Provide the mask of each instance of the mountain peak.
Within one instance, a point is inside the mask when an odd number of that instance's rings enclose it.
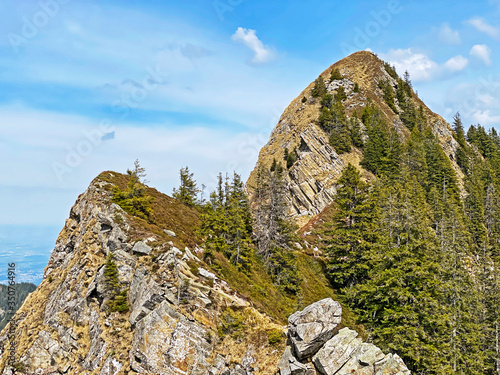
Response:
[[[291,215],[296,217],[299,224],[305,224],[311,216],[316,215],[333,202],[336,191],[336,182],[344,169],[349,163],[355,165],[360,171],[364,179],[371,180],[375,176],[361,166],[363,155],[362,147],[354,145],[347,150],[337,150],[333,145],[335,136],[320,124],[320,115],[324,107],[324,100],[332,100],[339,95],[346,121],[359,127],[363,137],[367,140],[367,130],[360,118],[363,111],[367,106],[377,107],[388,126],[395,129],[402,141],[410,136],[410,128],[405,121],[405,108],[411,107],[413,116],[418,114],[431,130],[439,141],[445,153],[450,159],[458,178],[460,187],[463,175],[455,160],[455,153],[458,145],[453,136],[451,128],[442,117],[431,111],[413,90],[410,82],[399,77],[394,68],[369,51],[358,51],[335,63],[322,72],[286,109],[271,134],[268,142],[261,150],[258,161],[248,180],[247,187],[250,192],[256,183],[257,171],[262,168],[269,168],[275,161],[286,168],[285,179],[288,190],[287,199]],[[404,85],[404,100],[399,94]],[[284,158],[292,152],[294,157]]]

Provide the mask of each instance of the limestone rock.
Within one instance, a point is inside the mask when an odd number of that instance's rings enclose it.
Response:
[[[300,362],[293,356],[291,347],[287,346],[283,355],[278,365],[279,370],[281,375],[314,375],[316,371],[309,366]]]
[[[152,248],[144,243],[143,241],[140,241],[136,242],[132,250],[135,254],[136,253],[143,255],[149,255],[149,254],[152,250]]]
[[[340,304],[330,299],[326,299],[317,302],[294,314],[289,317],[289,328],[288,335],[291,346],[287,346],[278,365],[279,375],[313,375],[318,373],[324,375],[408,375],[411,373],[397,354],[390,354],[386,355],[375,345],[368,343],[363,343],[356,332],[348,328],[344,328],[337,331],[335,327],[340,323],[341,315]],[[312,366],[309,358],[310,354],[314,354],[312,358]]]
[[[302,359],[311,356],[318,351],[321,346],[332,337],[338,325],[341,321],[342,308],[338,302],[334,301],[330,298],[327,298],[310,305],[303,310],[295,313],[289,317],[288,334],[291,340],[294,351],[297,358]]]
[[[137,323],[134,333],[130,353],[131,368],[140,373],[171,374],[182,372],[197,375],[203,375],[207,373],[210,366],[206,359],[210,356],[210,345],[207,340],[208,336],[206,330],[195,323],[188,320],[182,315],[173,310],[165,300],[153,311]]]
[[[146,273],[145,267],[140,267],[135,273],[130,286],[129,294],[130,308],[131,312],[129,318],[129,323],[133,326],[139,321],[152,311],[153,311],[156,306],[164,300],[161,289]]]
[[[343,328],[319,350],[313,358],[313,363],[318,371],[325,375],[331,375],[335,374],[352,358],[354,353],[359,349],[362,343],[361,339],[357,338],[357,333],[347,328]]]
[[[164,229],[164,232],[168,235],[172,237],[176,237],[176,236],[175,232],[174,232],[170,230]]]

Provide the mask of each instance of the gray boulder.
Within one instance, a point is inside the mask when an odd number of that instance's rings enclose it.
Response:
[[[143,255],[149,255],[149,254],[152,250],[152,248],[141,241],[137,241],[139,242],[136,242],[132,250],[135,253]]]
[[[293,355],[291,347],[287,346],[283,355],[278,365],[279,370],[281,375],[315,375],[316,372],[309,366],[298,361]]]
[[[358,333],[347,328],[341,330],[321,348],[313,358],[313,362],[317,370],[322,374],[327,375],[331,375],[335,374],[349,361],[362,345],[362,340],[357,337]]]
[[[312,356],[320,349],[322,345],[332,337],[341,321],[342,308],[339,303],[330,298],[326,298],[310,305],[303,310],[296,312],[289,317],[288,334],[292,344],[296,357],[300,360]]]

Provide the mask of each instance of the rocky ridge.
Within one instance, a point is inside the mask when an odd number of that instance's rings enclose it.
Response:
[[[267,331],[284,329],[256,310],[224,281],[208,270],[196,255],[197,247],[182,247],[183,242],[175,234],[176,228],[165,228],[161,231],[148,231],[146,221],[140,225],[119,206],[110,202],[111,195],[113,174],[105,173],[93,181],[85,193],[80,196],[71,210],[70,216],[59,236],[45,271],[43,280],[35,292],[31,293],[0,337],[0,368],[2,374],[126,374],[130,373],[159,374],[272,374],[279,357],[279,350],[268,342]],[[247,341],[220,336],[217,330],[219,321],[228,308],[240,310],[245,318]],[[127,292],[128,312],[110,312],[108,306],[113,297],[105,270],[110,253],[117,269],[120,290]],[[191,212],[185,211],[175,218],[181,223]],[[10,348],[14,348],[15,363],[9,360]],[[14,325],[15,336],[9,338],[10,325]],[[188,237],[195,234],[184,233]]]

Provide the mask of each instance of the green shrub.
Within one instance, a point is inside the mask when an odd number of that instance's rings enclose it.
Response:
[[[337,80],[342,80],[344,78],[340,72],[338,68],[333,70],[330,77],[330,81]]]
[[[302,99],[302,103],[306,103],[307,102],[307,98],[304,96]]]
[[[125,289],[116,295],[112,301],[111,300],[109,306],[110,308],[110,312],[126,312],[129,310],[128,297],[128,289]]]
[[[357,82],[354,84],[354,89],[352,90],[356,93],[359,93],[360,91],[359,84]]]
[[[277,329],[274,329],[268,332],[268,339],[269,345],[274,345],[281,342],[283,338],[283,334],[281,330]]]
[[[199,267],[197,262],[193,260],[191,260],[187,262],[187,263],[190,269],[191,273],[193,273],[193,275],[198,276],[199,274]]]
[[[228,308],[221,316],[219,321],[218,330],[217,328],[218,333],[221,338],[227,335],[229,335],[234,338],[240,338],[243,334],[244,322],[245,318],[242,313]]]
[[[325,94],[327,93],[326,84],[325,86],[324,79],[320,76],[317,80],[316,78],[315,84],[311,92],[311,95],[315,98],[321,97]]]
[[[343,86],[340,86],[337,90],[334,97],[335,101],[341,101],[347,99],[347,94],[346,96],[345,90]]]
[[[14,371],[24,373],[25,371],[25,366],[24,364],[20,362],[17,362],[12,365],[12,367],[16,370]]]

